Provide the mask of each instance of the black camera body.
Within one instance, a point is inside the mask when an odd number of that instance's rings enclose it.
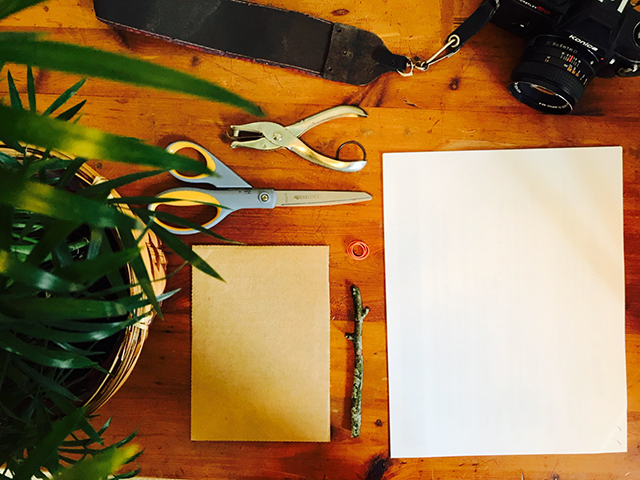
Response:
[[[498,26],[518,36],[528,40],[521,62],[515,67],[508,89],[520,101],[543,112],[561,114],[570,113],[583,94],[586,87],[594,77],[633,76],[640,75],[640,12],[635,10],[628,0],[502,0],[492,20]]]

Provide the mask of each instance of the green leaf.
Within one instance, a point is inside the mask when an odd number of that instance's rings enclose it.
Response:
[[[50,151],[46,151],[42,159],[38,159],[30,163],[24,171],[24,176],[28,178],[32,177],[34,174],[39,172],[45,174],[45,179],[39,179],[39,183],[54,183],[58,180],[53,175],[46,175],[46,171],[57,170],[65,170],[71,161],[70,159],[55,157],[50,157]],[[56,172],[48,172],[51,173],[58,173]]]
[[[72,119],[86,103],[85,99],[74,106],[68,109],[56,116],[57,119],[65,121],[68,121]]]
[[[39,474],[41,466],[47,464],[52,456],[56,455],[58,447],[76,428],[78,424],[84,417],[84,410],[78,409],[54,424],[51,432],[38,443],[15,473],[14,480],[31,480],[32,476]]]
[[[169,232],[154,221],[150,226],[151,230],[173,251],[190,264],[204,273],[214,278],[224,281],[222,277],[203,259],[192,250],[191,247],[186,244],[176,236]]]
[[[0,171],[0,203],[11,205],[17,208],[80,224],[85,223],[98,227],[106,227],[137,228],[138,224],[137,220],[115,209],[99,203],[34,181],[26,180],[22,176],[5,171]]]
[[[5,42],[0,35],[0,61],[23,64],[28,64],[51,70],[55,70],[84,75],[100,77],[116,81],[189,94],[239,107],[255,115],[262,115],[262,111],[254,104],[224,88],[191,75],[138,59],[91,48],[56,42],[23,38]]]
[[[95,330],[96,326],[95,322],[88,322],[64,320],[48,318],[42,317],[42,323],[57,328],[81,332],[91,332]],[[122,325],[122,322],[100,322],[100,328],[109,329],[115,329]]]
[[[11,107],[15,110],[22,110],[24,109],[18,92],[14,81],[10,71],[9,71],[7,76],[8,88],[10,97]]]
[[[0,250],[9,251],[11,250],[12,242],[12,233],[14,214],[14,209],[9,205],[0,205]]]
[[[140,468],[136,469],[136,470],[122,474],[118,474],[113,476],[114,477],[110,480],[123,480],[127,479],[134,478],[141,472]]]
[[[65,293],[82,287],[50,273],[20,261],[15,255],[5,251],[0,251],[0,275],[5,275],[17,282],[38,289]]]
[[[86,256],[87,259],[91,260],[97,257],[101,249],[103,238],[105,237],[104,230],[96,228],[91,228],[90,241]]]
[[[138,295],[133,295],[124,299],[120,299],[118,300],[122,305],[126,307],[129,312],[133,312],[135,310],[139,308],[144,308],[150,304],[149,300],[142,294],[136,294]],[[161,295],[157,297],[159,302],[161,300]]]
[[[0,31],[0,40],[9,42],[27,40],[35,40],[44,36],[42,33],[29,31]]]
[[[107,289],[92,293],[87,293],[87,298],[107,298],[108,295],[127,293],[139,284],[135,283],[125,284],[122,281],[120,284],[111,287]],[[158,279],[154,279],[152,283],[165,282],[174,276],[183,268],[189,264],[185,262],[173,270],[166,276]],[[169,294],[173,295],[181,289],[177,289],[169,292],[166,292],[156,298],[159,300],[169,298]]]
[[[6,330],[0,339],[0,349],[19,355],[30,361],[47,366],[65,369],[80,368],[86,368],[96,365],[94,362],[83,356],[68,352],[57,350],[53,350],[33,344],[22,341]]]
[[[87,197],[99,196],[107,194],[113,190],[129,184],[142,179],[151,177],[166,172],[163,170],[153,170],[149,171],[138,172],[121,176],[116,178],[86,187],[79,191],[78,194]]]
[[[106,324],[98,323],[94,323],[94,329],[86,332],[72,332],[60,330],[31,323],[22,322],[21,324],[15,324],[11,327],[12,331],[28,335],[33,338],[65,343],[76,343],[98,341],[107,338],[132,325],[138,322],[140,319],[136,317],[131,317],[124,321]]]
[[[57,245],[65,241],[67,237],[76,227],[75,223],[63,221],[58,221],[53,224],[40,239],[31,251],[26,259],[26,263],[35,266],[40,265],[52,252]]]
[[[73,178],[75,178],[76,174],[83,164],[87,163],[87,159],[82,157],[77,157],[71,161],[58,181],[55,186],[59,189],[64,189]]]
[[[104,434],[111,424],[112,418],[114,417],[109,417],[105,422],[103,425],[97,432],[100,437]]]
[[[24,146],[20,145],[20,143],[9,137],[4,136],[0,130],[0,142],[19,153],[22,155],[26,155],[26,150]]]
[[[71,265],[73,262],[73,258],[68,245],[61,243],[54,245],[51,259],[55,269],[59,269]]]
[[[20,359],[16,358],[11,362],[28,377],[39,384],[47,391],[53,391],[67,398],[72,401],[78,401],[78,398],[60,384],[49,377],[39,372]]]
[[[72,123],[74,124],[78,124],[81,119],[83,118],[84,114],[85,113],[81,113],[80,115],[74,118],[73,117]],[[62,115],[58,116],[61,118],[62,118]],[[80,107],[82,106],[81,104]],[[71,108],[70,110],[72,110]],[[74,114],[75,116],[75,113]]]
[[[0,152],[0,163],[1,163],[8,166],[12,168],[17,168],[21,166],[21,164],[13,157],[2,152]]]
[[[138,256],[130,262],[131,267],[142,290],[153,307],[154,311],[162,318],[162,314],[159,303],[154,291],[152,283],[149,277],[149,273],[143,260],[142,257]],[[120,233],[122,243],[125,249],[138,248],[138,242],[130,231],[121,230]]]
[[[36,100],[35,79],[34,79],[32,67],[29,65],[27,68],[27,91],[29,103],[29,108],[31,112],[35,113],[37,110]]]
[[[97,480],[105,478],[116,472],[132,458],[139,450],[137,446],[133,445],[119,447],[121,448],[110,447],[95,455],[75,463],[72,467],[62,470],[54,477],[54,480]]]
[[[101,445],[103,444],[103,440],[84,415],[79,421],[77,428],[82,430],[93,442]],[[50,398],[61,411],[68,415],[76,410],[76,406],[67,399],[54,393],[50,393]],[[104,370],[100,369],[104,373],[108,373]]]
[[[40,3],[45,0],[3,0],[0,4],[0,19],[4,19],[10,15],[26,8]]]
[[[21,221],[14,221],[14,225],[15,229],[21,229],[18,234],[19,238],[34,240],[30,236],[36,234],[52,221],[51,217],[33,212],[28,212],[23,209],[21,211]],[[2,178],[2,175],[0,175],[0,182]]]
[[[28,318],[39,319],[46,316],[49,320],[57,319],[76,320],[97,319],[118,317],[127,315],[128,311],[126,307],[122,303],[115,301],[108,301],[88,299],[81,299],[57,297],[45,298],[35,297],[19,304],[15,302],[8,302],[0,303],[0,310],[16,318]],[[99,325],[94,325],[94,328],[99,329]]]
[[[99,130],[38,115],[25,111],[17,112],[8,107],[0,105],[0,138],[7,138],[50,149],[57,149],[80,157],[109,160],[126,163],[151,166],[167,170],[175,169],[197,173],[211,173],[204,164],[184,156],[172,154],[161,148],[148,145],[135,138],[117,136]],[[0,53],[4,46],[0,41]]]
[[[51,341],[50,347],[54,346],[58,346],[61,350],[85,357],[89,357],[92,355],[102,355],[106,352],[102,352],[92,349],[93,347],[89,346],[88,348],[84,349],[79,348],[69,343],[65,342],[55,341]],[[94,365],[95,369],[104,373],[108,372],[98,365]]]
[[[117,271],[136,258],[141,255],[139,248],[132,248],[116,252],[103,254],[95,258],[82,261],[76,261],[71,265],[56,272],[60,277],[76,283],[86,283],[90,281],[94,282],[109,273]]]
[[[62,93],[42,114],[44,116],[48,116],[67,102],[71,98],[76,94],[79,89],[83,86],[87,79],[82,79]]]
[[[89,447],[95,441],[90,438],[79,439],[74,433],[71,437],[75,440],[67,440],[61,444],[66,447]],[[96,433],[99,438],[103,438],[102,437],[110,425],[113,417],[109,417],[102,426]]]

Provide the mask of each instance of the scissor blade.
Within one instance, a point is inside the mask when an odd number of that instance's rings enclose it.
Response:
[[[345,204],[372,200],[372,196],[365,192],[339,191],[276,191],[277,198],[276,201],[276,206],[293,207],[291,206],[332,205]]]

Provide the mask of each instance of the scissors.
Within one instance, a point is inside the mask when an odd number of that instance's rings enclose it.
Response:
[[[149,210],[154,211],[159,205],[164,204],[185,207],[196,206],[204,203],[219,205],[224,208],[216,208],[216,215],[202,226],[208,229],[216,225],[233,212],[244,209],[304,206],[319,206],[345,204],[371,200],[372,196],[364,192],[338,191],[302,191],[295,190],[277,191],[273,189],[255,189],[213,154],[198,144],[187,141],[178,141],[169,145],[166,150],[174,154],[185,148],[192,148],[203,156],[210,171],[215,172],[216,176],[201,174],[193,176],[184,175],[174,170],[169,172],[176,178],[189,184],[203,184],[215,187],[215,189],[184,187],[167,190],[157,195],[158,202],[149,205]],[[193,229],[168,225],[156,218],[155,221],[173,234],[194,234],[199,232]],[[162,201],[163,197],[172,201]]]
[[[346,105],[340,105],[320,112],[289,126],[285,126],[272,122],[255,122],[242,125],[234,125],[230,127],[231,131],[229,136],[234,140],[231,144],[231,148],[246,147],[266,151],[276,150],[282,148],[286,148],[313,163],[334,170],[345,172],[355,172],[361,170],[366,164],[366,153],[362,145],[353,140],[345,142],[338,148],[335,159],[316,152],[298,138],[312,128],[320,124],[334,119],[346,117],[367,117],[367,113],[359,107]],[[344,161],[339,159],[340,150],[347,144],[354,144],[362,150],[364,159],[355,161]]]

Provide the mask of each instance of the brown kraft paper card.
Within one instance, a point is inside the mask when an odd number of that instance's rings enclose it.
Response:
[[[193,268],[192,305],[192,355],[191,440],[326,442],[330,441],[330,315],[328,246],[217,246],[195,246],[194,251],[208,262],[225,279],[224,283]]]

